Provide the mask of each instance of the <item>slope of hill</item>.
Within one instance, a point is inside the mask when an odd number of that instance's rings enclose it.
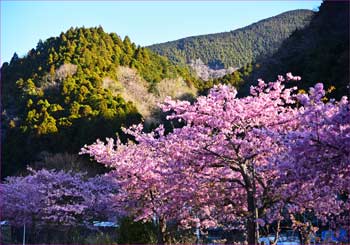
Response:
[[[327,88],[334,86],[335,90],[328,96],[338,98],[344,95],[350,95],[349,72],[349,28],[349,1],[324,1],[308,26],[303,29],[295,31],[281,46],[278,50],[271,58],[267,59],[259,64],[259,69],[253,69],[252,75],[245,81],[250,81],[242,87],[241,94],[248,94],[250,84],[258,78],[262,78],[271,81],[275,79],[278,74],[284,74],[287,72],[291,72],[302,77],[302,81],[292,85],[296,85],[300,88],[306,89],[318,82],[324,83]]]
[[[192,60],[200,59],[211,68],[215,69],[228,68],[228,67],[239,68],[246,64],[254,61],[258,61],[270,55],[279,48],[283,40],[290,36],[291,33],[306,26],[315,12],[308,10],[294,10],[263,20],[243,28],[228,32],[184,38],[179,40],[149,46],[149,48],[159,54],[167,57],[176,64],[182,63],[183,64],[188,63]]]
[[[141,118],[140,111],[146,113],[136,101],[129,100],[137,97],[134,90],[128,90],[129,97],[125,99],[125,81],[120,71],[122,67],[127,67],[142,81],[144,92],[150,96],[157,97],[164,83],[177,83],[178,79],[182,81],[183,92],[194,91],[193,86],[195,81],[191,76],[187,68],[181,68],[170,63],[167,59],[156,54],[146,48],[138,47],[127,37],[122,41],[115,33],[109,34],[105,33],[102,28],[72,28],[58,37],[50,38],[44,42],[40,41],[35,49],[30,50],[25,57],[20,58],[15,54],[10,63],[4,63],[1,69],[2,141],[2,172],[3,176],[18,170],[33,160],[39,152],[45,151],[52,152],[71,152],[77,153],[84,144],[91,143],[99,137],[113,136],[121,127],[140,122]],[[118,88],[113,90],[109,87]]]
[[[118,83],[108,78],[104,80],[103,86],[108,89],[114,94],[120,94],[125,100],[133,102],[139,112],[143,117],[147,125],[151,123],[160,123],[160,118],[157,117],[158,103],[163,102],[166,96],[170,96],[178,99],[195,97],[197,93],[197,89],[192,85],[189,86],[182,77],[163,79],[152,87],[153,92],[151,94],[147,81],[140,76],[135,70],[121,65],[117,70],[117,75]]]

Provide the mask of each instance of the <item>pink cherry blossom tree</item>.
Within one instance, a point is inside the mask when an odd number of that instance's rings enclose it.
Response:
[[[348,100],[345,96],[338,102],[334,100],[324,101],[325,92],[322,84],[316,84],[314,88],[310,88],[309,94],[302,94],[298,95],[298,99],[302,105],[299,110],[298,117],[298,127],[284,134],[278,135],[275,140],[280,142],[285,145],[286,151],[275,158],[279,161],[278,167],[280,174],[276,189],[280,191],[284,200],[290,200],[289,208],[293,216],[297,213],[312,212],[325,223],[335,226],[343,226],[349,230],[348,222],[350,218],[349,213],[350,205],[350,105]],[[305,233],[304,240],[308,242],[308,233],[302,232]],[[301,227],[306,227],[303,223]],[[294,217],[291,219],[297,221]],[[313,230],[308,228],[310,232]]]
[[[283,86],[284,79],[281,75],[276,82],[267,84],[259,79],[259,86],[251,88],[251,95],[244,98],[237,98],[235,88],[222,85],[213,88],[207,97],[199,97],[194,104],[184,101],[174,101],[168,98],[161,107],[166,112],[173,112],[167,119],[185,121],[185,127],[175,129],[169,134],[165,135],[162,125],[150,134],[143,133],[141,125],[125,130],[136,138],[137,144],[116,144],[109,138],[107,145],[100,141],[81,150],[91,155],[98,161],[113,168],[115,176],[123,191],[122,199],[134,204],[129,206],[138,214],[137,219],[148,219],[155,217],[180,218],[183,225],[200,224],[204,226],[213,226],[219,223],[246,227],[248,235],[248,244],[256,244],[258,235],[258,218],[266,212],[267,208],[278,203],[279,199],[274,193],[272,180],[277,177],[278,171],[269,159],[283,149],[267,131],[284,134],[297,124],[296,116],[298,111],[294,105],[295,99],[292,94],[295,88],[287,89]],[[301,80],[287,73],[287,80]]]
[[[30,169],[31,174],[23,177],[8,177],[4,183],[0,186],[2,201],[1,205],[2,211],[2,219],[8,220],[12,226],[21,226],[25,224],[35,229],[50,224],[68,226],[82,226],[91,226],[93,220],[99,217],[106,218],[114,214],[113,205],[113,197],[118,188],[108,176],[98,176],[87,180],[84,175],[80,173],[76,173],[52,170],[49,171],[44,169],[37,171]]]
[[[108,139],[106,143],[99,140],[95,143],[82,149],[80,154],[88,154],[112,170],[106,175],[88,179],[82,174],[51,170],[32,171],[30,175],[23,177],[9,177],[0,187],[2,198],[2,217],[14,225],[42,226],[46,224],[75,225],[90,225],[94,219],[106,219],[115,214],[132,216],[137,220],[149,221],[154,219],[158,225],[158,244],[167,241],[167,225],[169,221],[176,222],[184,227],[210,227],[220,225],[246,230],[249,244],[256,244],[259,236],[259,227],[269,223],[277,222],[277,234],[281,220],[288,219],[294,222],[294,226],[303,229],[310,223],[299,223],[295,216],[308,212],[314,214],[326,224],[345,224],[349,219],[350,199],[350,105],[347,99],[324,101],[325,92],[322,84],[318,84],[307,94],[294,95],[295,88],[286,89],[284,83],[290,80],[301,80],[288,72],[286,79],[280,75],[276,82],[266,84],[262,79],[257,86],[251,88],[251,95],[243,98],[237,98],[235,89],[229,86],[221,85],[213,88],[207,96],[198,97],[196,102],[177,101],[167,98],[161,106],[164,112],[169,112],[168,120],[180,120],[185,125],[166,134],[162,125],[150,133],[144,133],[141,125],[136,125],[124,131],[135,138],[136,143],[130,142],[123,144],[118,140]],[[308,234],[303,232],[306,243]]]
[[[167,166],[162,154],[152,147],[153,142],[156,142],[156,134],[162,134],[160,128],[156,133],[148,134],[141,134],[142,126],[140,125],[127,132],[135,136],[139,143],[137,145],[130,142],[124,145],[117,141],[115,144],[113,139],[108,139],[106,144],[99,140],[94,144],[84,148],[81,153],[87,153],[95,157],[96,160],[108,166],[112,169],[109,175],[113,177],[120,187],[118,193],[115,198],[115,203],[118,213],[134,217],[137,222],[139,220],[148,221],[155,219],[158,224],[158,243],[165,243],[166,225],[167,220],[173,218],[182,206],[170,199],[168,193],[175,188],[166,182],[164,176]],[[171,204],[177,204],[176,207],[171,207]]]

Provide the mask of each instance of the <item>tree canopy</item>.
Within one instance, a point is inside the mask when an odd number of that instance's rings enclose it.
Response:
[[[133,68],[142,78],[146,80],[150,91],[156,84],[165,79],[182,77],[187,84],[193,84],[194,80],[187,69],[172,65],[167,59],[156,54],[148,49],[136,45],[126,36],[123,40],[114,33],[109,34],[104,32],[101,26],[96,28],[71,28],[66,32],[57,37],[50,38],[44,41],[39,41],[36,48],[29,51],[27,55],[21,58],[16,53],[9,64],[5,62],[1,68],[2,108],[2,139],[5,144],[2,152],[3,176],[21,169],[41,151],[58,152],[76,152],[87,142],[92,142],[98,138],[110,136],[119,131],[122,125],[128,126],[141,121],[141,116],[132,102],[124,100],[120,92],[109,89],[106,83],[114,83],[114,87],[118,87],[118,67],[123,66]]]
[[[159,54],[166,56],[173,62],[177,64],[185,64],[192,60],[200,59],[212,68],[225,68],[230,67],[239,68],[248,63],[255,62],[271,55],[279,48],[283,41],[287,38],[296,30],[306,26],[315,12],[308,10],[296,10],[286,12],[276,16],[269,18],[239,29],[228,32],[190,37],[164,43],[151,45],[149,48]]]
[[[159,220],[160,229],[164,234],[158,242],[164,242],[167,232],[166,223],[173,220],[186,227],[214,227],[220,225],[247,231],[248,244],[256,244],[258,236],[256,232],[257,226],[276,225],[278,234],[281,222],[292,222],[297,226],[297,219],[290,218],[310,211],[326,224],[332,224],[332,216],[339,222],[349,219],[349,213],[345,211],[349,204],[348,195],[350,191],[347,179],[333,183],[339,176],[349,176],[349,156],[348,146],[350,139],[348,134],[350,118],[348,101],[345,96],[340,102],[333,101],[323,102],[325,92],[321,83],[310,89],[310,96],[295,93],[296,87],[285,89],[284,81],[301,80],[288,72],[286,78],[279,76],[276,82],[267,84],[260,79],[257,87],[251,87],[251,95],[243,98],[236,98],[237,92],[233,87],[222,85],[214,87],[207,96],[199,97],[194,104],[184,101],[166,100],[161,109],[171,112],[167,119],[183,121],[185,125],[165,135],[163,125],[150,133],[142,133],[142,125],[132,127],[125,132],[134,136],[138,144],[131,143],[123,144],[118,140],[108,139],[106,143],[99,141],[82,149],[82,153],[90,154],[99,162],[114,169],[111,174],[125,192],[117,199],[121,209],[134,215],[136,220],[149,220],[156,216]],[[303,230],[304,242],[310,234]],[[307,226],[308,230],[314,224],[311,222]],[[345,195],[342,199],[337,196]]]

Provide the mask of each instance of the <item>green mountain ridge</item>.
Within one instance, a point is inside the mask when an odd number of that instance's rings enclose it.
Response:
[[[143,82],[144,95],[149,94],[156,98],[164,81],[170,82],[181,78],[183,82],[182,87],[193,87],[195,81],[187,68],[173,65],[164,57],[159,56],[148,49],[136,45],[126,36],[123,41],[116,33],[107,34],[100,26],[96,28],[72,28],[59,36],[40,41],[35,49],[30,50],[26,56],[20,58],[15,54],[9,63],[4,63],[1,68],[2,143],[2,175],[5,176],[21,169],[27,164],[33,161],[40,152],[62,152],[77,153],[84,144],[92,143],[98,138],[112,137],[117,132],[121,133],[120,127],[140,122],[142,118],[136,104],[123,98],[124,80],[120,73],[120,67],[129,67]]]
[[[349,1],[324,1],[321,5],[318,12],[314,16],[309,25],[302,29],[295,31],[289,38],[284,41],[279,49],[269,58],[262,61],[258,66],[258,68],[252,69],[251,74],[245,79],[246,83],[242,87],[240,93],[244,95],[248,94],[250,85],[255,84],[257,79],[261,78],[267,81],[272,81],[276,79],[277,75],[282,75],[288,72],[302,77],[302,82],[290,83],[290,87],[296,85],[300,89],[306,90],[318,82],[323,82],[326,88],[332,90],[328,97],[340,98],[344,95],[350,96],[349,61],[349,38],[350,34],[349,15]]]
[[[292,10],[260,21],[239,29],[227,32],[189,37],[164,43],[149,46],[147,47],[159,54],[168,57],[174,64],[186,64],[191,60],[200,59],[211,68],[235,67],[240,68],[246,64],[258,61],[273,54],[279,47],[285,39],[289,37],[295,30],[305,27],[309,22],[314,13],[312,10]]]
[[[204,94],[215,84],[224,83],[237,87],[240,96],[248,95],[249,88],[260,77],[267,81],[274,81],[278,73],[282,75],[288,72],[302,76],[303,80],[298,84],[292,84],[304,89],[318,82],[324,82],[327,88],[335,86],[334,97],[339,98],[349,90],[349,2],[338,2],[324,1],[317,13],[307,10],[292,11],[260,21],[249,26],[231,32],[187,38],[163,44],[154,45],[149,48],[137,46],[126,36],[123,41],[116,33],[105,33],[101,27],[91,28],[72,28],[58,36],[42,41],[24,57],[19,57],[15,54],[10,62],[3,64],[1,68],[1,141],[2,177],[22,172],[27,164],[31,165],[41,157],[53,156],[47,162],[59,160],[62,166],[72,158],[70,154],[77,154],[84,144],[90,144],[98,138],[113,137],[117,131],[123,140],[128,140],[120,128],[149,119],[151,127],[158,123],[162,116],[155,108],[157,104],[168,95],[177,98],[193,98],[197,93]],[[194,77],[186,63],[191,58],[199,58],[214,68],[236,66],[241,68],[223,77],[204,81]],[[155,46],[168,52],[165,57],[158,54]]]

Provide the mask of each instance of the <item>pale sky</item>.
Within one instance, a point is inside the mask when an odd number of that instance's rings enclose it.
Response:
[[[25,55],[31,48],[35,48],[39,39],[44,40],[52,36],[56,36],[72,27],[95,27],[101,25],[106,32],[115,32],[123,38],[127,34],[135,44],[143,46],[161,42],[170,41],[190,36],[228,31],[236,29],[289,10],[300,9],[317,10],[321,3],[321,0],[285,1],[166,1],[19,1],[1,0],[1,7],[1,63],[10,60],[15,51],[20,57]]]

